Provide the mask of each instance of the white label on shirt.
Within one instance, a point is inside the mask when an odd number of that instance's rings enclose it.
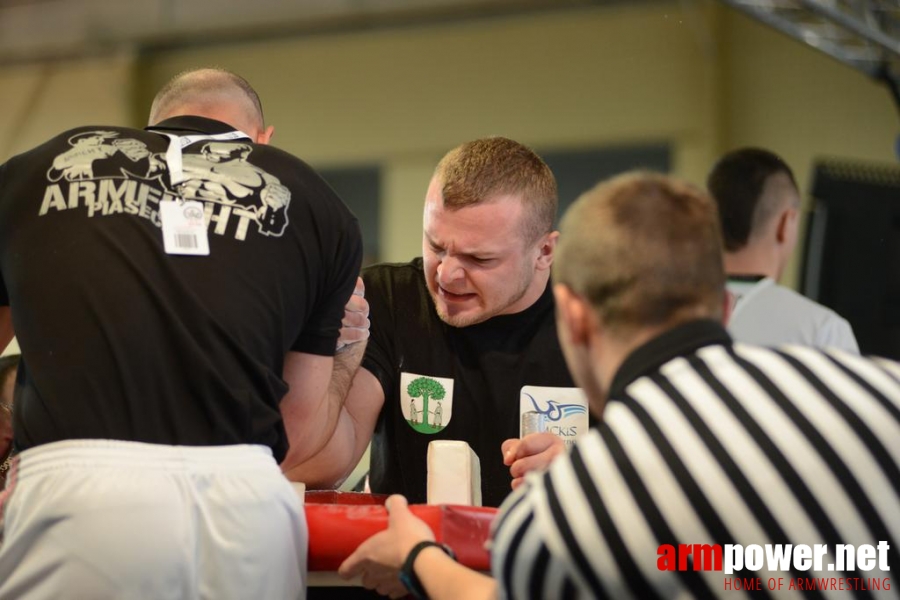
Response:
[[[520,395],[520,436],[545,431],[553,433],[566,441],[567,446],[571,446],[576,438],[588,432],[588,399],[580,388],[537,386],[523,386]]]
[[[166,200],[159,203],[165,253],[173,255],[196,255],[205,256],[210,254],[207,232],[207,228],[204,218],[204,209],[202,203],[195,201],[176,201]]]

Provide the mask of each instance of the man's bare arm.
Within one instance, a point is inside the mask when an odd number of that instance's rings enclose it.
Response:
[[[333,436],[339,420],[355,373],[364,354],[365,342],[348,347],[344,352],[331,357],[289,351],[284,364],[284,379],[291,388],[281,402],[280,407],[290,447],[282,465],[285,470],[310,459],[322,450]]]
[[[334,488],[341,484],[356,466],[370,441],[379,415],[384,402],[384,394],[380,383],[376,377],[365,368],[359,368],[356,373],[332,436],[318,452],[304,459],[291,461],[286,459],[282,466],[287,477],[294,481],[302,481],[309,487],[315,489]]]
[[[290,479],[303,482],[312,488],[329,488],[338,486],[349,474],[359,461],[370,439],[383,402],[383,395],[380,384],[367,370],[358,368],[369,336],[369,305],[365,298],[364,281],[358,277],[355,291],[346,304],[337,346],[337,351],[324,414],[311,414],[311,409],[306,409],[308,414],[295,410],[285,421],[292,447],[281,467]],[[325,431],[308,431],[310,427],[315,428],[321,422],[326,425]],[[328,436],[314,441],[308,436],[323,433]],[[318,398],[318,390],[312,390],[313,398]]]

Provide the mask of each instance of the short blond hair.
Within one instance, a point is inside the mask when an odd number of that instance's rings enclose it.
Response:
[[[721,318],[725,280],[720,229],[715,202],[702,190],[663,175],[645,172],[633,172],[618,176],[600,184],[580,197],[564,216],[553,269],[554,281],[566,285],[589,301],[606,326],[613,328],[634,328],[672,324],[700,315]]]
[[[526,210],[523,234],[527,243],[531,243],[552,230],[558,207],[558,196],[556,180],[548,166],[533,150],[522,144],[504,137],[489,137],[468,142],[456,147],[444,156],[435,170],[435,176],[440,183],[444,205],[451,210],[490,201],[501,195],[520,195]]]

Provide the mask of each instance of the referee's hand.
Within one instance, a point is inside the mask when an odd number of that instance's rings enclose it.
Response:
[[[339,567],[338,574],[347,580],[361,575],[361,583],[365,587],[392,598],[400,598],[407,595],[408,591],[399,579],[399,571],[412,548],[421,541],[434,541],[434,534],[426,523],[417,517],[409,510],[406,498],[399,495],[392,495],[387,500],[385,505],[388,512],[388,527],[362,543]]]

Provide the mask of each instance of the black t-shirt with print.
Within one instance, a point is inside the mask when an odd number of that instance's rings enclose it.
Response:
[[[519,437],[519,393],[524,384],[574,388],[557,340],[552,292],[549,286],[535,304],[518,314],[496,316],[480,324],[459,328],[450,326],[439,319],[425,284],[421,257],[407,264],[376,265],[362,271],[370,304],[371,336],[362,365],[379,379],[385,394],[385,403],[376,426],[371,449],[370,487],[374,493],[404,493],[413,504],[426,502],[426,461],[428,443],[437,439],[466,441],[480,457],[483,505],[497,507],[511,491],[509,469],[503,465],[500,446],[505,439]],[[423,433],[414,429],[401,405],[402,388],[414,383],[416,376],[425,376],[440,384],[422,382],[415,384],[424,390],[431,385],[429,406],[426,410],[420,397],[415,421]],[[430,434],[428,424],[434,425],[438,405],[442,430]],[[452,394],[441,381],[452,379]],[[422,413],[428,411],[428,423],[423,423]],[[440,402],[433,397],[443,395]]]
[[[169,255],[164,252],[159,216],[160,202],[174,196],[165,158],[170,139],[158,133],[117,127],[81,127],[62,134],[0,166],[0,305],[10,305],[22,356],[16,394],[14,430],[18,449],[64,439],[101,438],[184,445],[261,444],[272,447],[277,459],[283,458],[287,445],[278,405],[288,388],[282,378],[284,355],[291,350],[328,356],[333,354],[345,302],[350,297],[361,260],[361,240],[357,220],[327,185],[306,163],[274,147],[252,144],[247,137],[230,141],[201,139],[183,149],[183,198],[201,202],[208,226],[210,256]],[[227,124],[197,117],[177,117],[154,128],[183,136],[232,132]]]

